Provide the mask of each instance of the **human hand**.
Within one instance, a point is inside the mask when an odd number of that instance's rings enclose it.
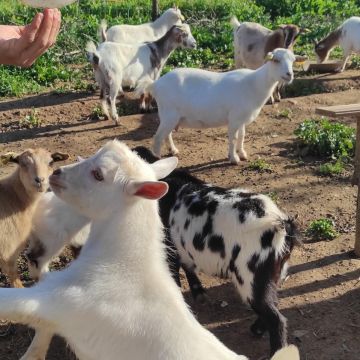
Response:
[[[30,24],[23,26],[0,25],[0,64],[11,65],[15,65],[23,67],[28,67],[32,65],[39,56],[55,43],[61,24],[61,12],[57,9],[45,9],[43,13],[38,13]]]

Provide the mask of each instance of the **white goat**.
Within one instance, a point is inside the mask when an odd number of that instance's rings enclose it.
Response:
[[[344,58],[342,65],[337,69],[338,73],[344,71],[348,60],[350,56],[353,52],[360,53],[360,17],[356,17],[354,16],[344,22],[343,24],[333,31],[323,39],[315,44],[315,52],[317,56],[319,64],[327,60],[331,51],[334,47],[338,45],[342,48],[343,52]]]
[[[105,19],[102,22],[99,30],[102,41],[109,41],[128,44],[136,44],[158,40],[167,33],[173,25],[180,25],[184,18],[177,6],[175,6],[167,10],[157,19],[153,22],[137,25],[116,25],[106,30],[107,26]]]
[[[184,48],[196,48],[196,42],[191,33],[190,27],[186,24],[174,26],[161,38],[155,42],[139,45],[120,44],[113,42],[105,42],[100,44],[96,50],[95,44],[91,42],[87,44],[88,59],[92,63],[95,73],[95,77],[100,87],[100,95],[103,112],[109,119],[108,100],[110,101],[111,117],[119,125],[119,119],[116,108],[116,98],[119,92],[123,93],[122,87],[128,86],[134,88],[142,78],[148,77],[153,80],[158,79],[165,64],[172,51],[179,47]],[[141,107],[145,109],[145,97],[142,97],[142,102]]]
[[[231,25],[233,26],[234,36],[234,53],[235,67],[240,68],[244,67],[254,70],[262,66],[265,62],[266,55],[277,48],[292,49],[293,45],[300,34],[308,32],[309,30],[292,24],[284,25],[280,25],[277,29],[273,31],[257,23],[249,22],[240,23],[235,16],[231,18]],[[281,97],[279,88],[276,88],[274,93],[279,101]],[[271,102],[274,103],[274,97],[272,94],[271,98]]]
[[[219,73],[196,69],[177,69],[168,73],[155,82],[142,83],[145,95],[149,94],[156,99],[159,111],[160,124],[154,138],[154,154],[160,157],[162,142],[167,138],[169,142],[171,152],[176,155],[178,151],[172,140],[172,131],[180,126],[195,128],[207,128],[228,125],[229,147],[229,157],[231,162],[238,164],[241,160],[247,160],[247,155],[243,146],[245,134],[245,126],[254,121],[279,81],[290,83],[293,79],[293,62],[302,60],[302,57],[296,56],[290,51],[285,49],[277,49],[267,55],[268,61],[257,70],[242,69],[223,73]],[[241,158],[236,152],[237,147]]]
[[[173,157],[149,165],[121,143],[114,141],[107,144],[92,157],[76,164],[63,167],[55,171],[50,178],[51,187],[55,193],[92,221],[90,234],[79,259],[63,271],[50,273],[34,287],[23,289],[0,289],[0,317],[31,325],[40,330],[31,346],[24,359],[37,359],[44,355],[43,345],[47,347],[50,333],[57,333],[65,338],[80,360],[118,360],[120,355],[123,359],[152,360],[208,360],[233,359],[246,360],[245,356],[237,355],[228,349],[212,334],[199,324],[186,305],[179,289],[173,280],[167,267],[163,242],[163,231],[156,200],[167,192],[168,184],[156,180],[164,177],[173,170],[177,162]],[[164,290],[159,295],[158,286]]]
[[[9,176],[0,180],[0,264],[1,270],[9,276],[11,286],[16,287],[23,287],[17,271],[17,260],[20,254],[25,248],[27,239],[31,229],[31,221],[35,207],[43,192],[47,191],[48,185],[48,178],[52,171],[51,166],[54,161],[65,160],[69,155],[57,153],[52,154],[44,149],[41,148],[37,149],[28,149],[20,154],[10,153],[3,156],[1,158],[3,164],[10,162],[17,163],[18,165],[17,169]]]
[[[30,276],[36,280],[40,279],[43,275],[49,271],[48,265],[54,257],[60,254],[66,245],[71,245],[75,253],[83,246],[88,237],[90,229],[89,219],[81,215],[71,206],[56,196],[52,192],[48,192],[41,197],[37,205],[33,218],[29,244],[26,254]]]

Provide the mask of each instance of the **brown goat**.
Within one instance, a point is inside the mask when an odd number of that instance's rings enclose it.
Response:
[[[26,240],[30,232],[32,215],[38,201],[42,193],[46,192],[48,188],[48,178],[52,171],[51,165],[55,161],[59,161],[67,159],[69,155],[58,153],[51,153],[41,148],[36,150],[30,149],[26,150],[20,154],[11,153],[1,156],[1,162],[4,164],[11,162],[18,164],[17,169],[10,175],[0,180],[0,265],[2,272],[7,274],[12,287],[23,287],[17,272],[17,259],[26,246]]]

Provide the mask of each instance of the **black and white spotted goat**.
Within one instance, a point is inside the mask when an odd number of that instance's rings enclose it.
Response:
[[[296,225],[293,219],[282,212],[268,196],[241,189],[227,189],[207,184],[184,171],[176,169],[164,179],[169,184],[169,192],[160,201],[160,212],[167,234],[167,245],[178,250],[175,257],[170,250],[169,259],[174,275],[179,285],[179,267],[184,268],[194,299],[203,299],[205,292],[196,274],[201,271],[209,275],[217,275],[231,279],[244,302],[249,304],[259,317],[250,329],[257,335],[262,335],[267,329],[270,334],[271,355],[287,344],[286,319],[277,308],[277,286],[294,246],[300,242]],[[134,150],[150,164],[158,159],[145,147],[138,147]]]

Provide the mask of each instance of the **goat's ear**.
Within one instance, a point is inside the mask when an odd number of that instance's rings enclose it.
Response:
[[[18,163],[19,161],[19,154],[18,154],[14,152],[11,152],[4,154],[0,156],[0,164],[5,165],[9,163],[9,162]]]
[[[54,162],[61,161],[65,160],[69,158],[69,154],[57,152],[53,153],[52,152],[51,156]]]
[[[162,179],[164,178],[172,172],[176,167],[178,163],[178,158],[176,157],[170,157],[168,158],[162,159],[157,161],[150,165],[154,171],[157,179]]]
[[[265,57],[265,62],[270,61],[272,61],[274,58],[274,54],[271,52],[269,52]]]
[[[303,56],[295,55],[295,63],[302,63],[306,61],[307,59],[308,61],[308,57],[307,56]]]
[[[162,198],[166,194],[168,190],[168,184],[164,182],[160,181],[145,181],[147,182],[130,181],[126,186],[126,191],[129,195],[133,195],[141,197],[146,199],[155,200]]]
[[[306,28],[300,28],[300,32],[299,30],[300,34],[304,34],[312,32],[308,29]]]

